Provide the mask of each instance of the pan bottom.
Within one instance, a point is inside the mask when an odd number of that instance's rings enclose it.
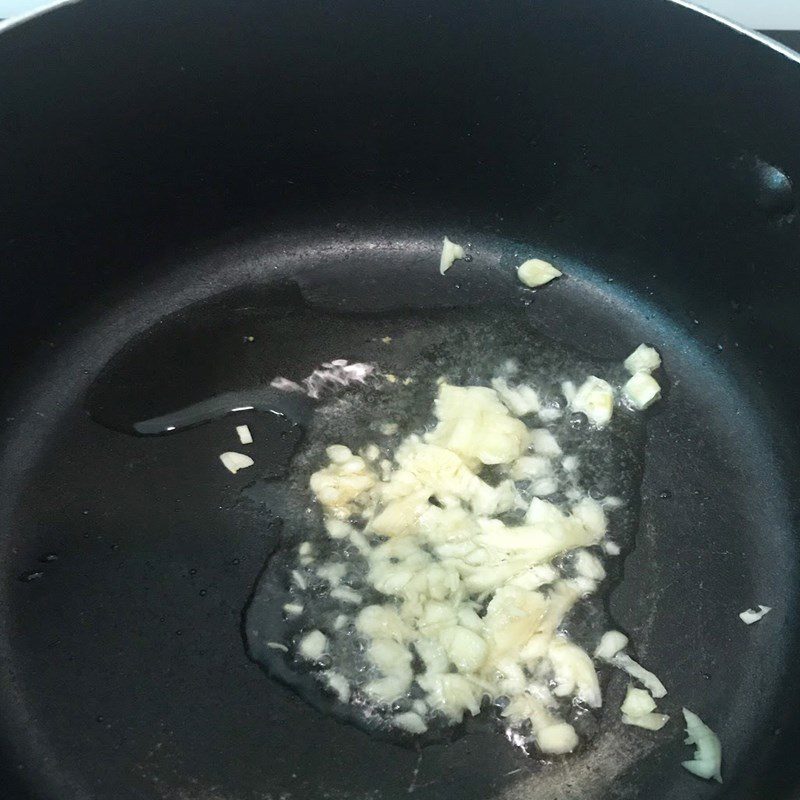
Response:
[[[0,718],[23,783],[46,798],[401,798],[648,798],[713,797],[720,789],[696,781],[679,767],[687,754],[678,730],[681,704],[694,709],[723,740],[726,777],[734,779],[759,749],[767,720],[774,715],[788,643],[782,635],[789,608],[793,546],[780,475],[746,395],[725,371],[723,359],[706,352],[665,314],[581,264],[557,258],[568,278],[533,294],[519,285],[512,267],[518,258],[537,255],[507,241],[476,239],[471,264],[457,263],[444,278],[436,271],[438,235],[387,239],[385,233],[333,240],[317,235],[248,242],[169,269],[159,285],[134,291],[91,319],[76,320],[75,335],[59,341],[28,376],[3,447],[0,494],[3,580],[0,649],[14,679],[2,683]],[[279,529],[268,495],[242,495],[238,477],[223,477],[215,454],[231,448],[231,420],[198,427],[172,437],[134,437],[122,431],[128,424],[213,394],[307,367],[330,356],[332,328],[315,328],[311,317],[290,337],[291,318],[274,313],[276,284],[290,305],[297,293],[322,316],[342,319],[341,355],[359,361],[371,346],[363,329],[380,316],[422,320],[488,305],[522,315],[534,329],[591,358],[620,360],[643,340],[662,352],[671,389],[650,420],[639,532],[610,609],[670,692],[662,706],[674,719],[659,735],[625,728],[608,712],[592,745],[575,756],[543,763],[529,759],[489,731],[415,751],[378,740],[316,711],[264,674],[244,654],[239,617]],[[170,324],[176,334],[160,339],[160,357],[144,361],[121,383],[108,382],[110,361],[129,345]],[[244,416],[274,459],[268,467],[280,475],[298,441],[296,429]],[[776,609],[752,629],[741,624],[736,613],[758,601]],[[212,308],[220,344],[198,347],[193,325],[207,325]],[[613,711],[624,693],[624,680],[611,680],[606,701]],[[365,327],[349,323],[362,313]]]

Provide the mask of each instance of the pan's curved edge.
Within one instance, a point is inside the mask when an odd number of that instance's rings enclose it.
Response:
[[[9,18],[0,22],[0,34],[32,19],[50,12],[61,6],[76,4],[82,0],[54,0],[53,2],[47,3],[32,9],[29,11]]]
[[[666,2],[691,10],[734,30],[768,47],[777,53],[786,57],[800,64],[800,53],[792,49],[772,38],[758,31],[753,30],[723,15],[698,5],[688,0],[666,0]]]

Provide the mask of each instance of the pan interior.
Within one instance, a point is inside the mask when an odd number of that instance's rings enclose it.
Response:
[[[726,778],[733,779],[761,749],[786,661],[793,545],[778,473],[755,409],[725,369],[725,357],[707,353],[639,291],[604,281],[601,264],[588,266],[555,256],[568,277],[534,294],[518,284],[512,266],[532,253],[515,242],[487,238],[471,242],[474,258],[441,277],[436,267],[438,234],[391,238],[382,234],[247,242],[169,269],[158,284],[138,289],[79,325],[34,370],[7,429],[2,466],[2,650],[17,680],[3,686],[4,735],[13,741],[21,767],[48,753],[34,780],[43,796],[204,798],[478,798],[713,797],[723,790],[698,782],[679,767],[690,752],[681,745],[680,706],[693,708],[720,734],[724,747]],[[247,658],[240,618],[260,571],[281,536],[280,514],[266,481],[246,491],[254,476],[225,474],[215,456],[235,447],[232,417],[223,417],[173,436],[137,437],[128,433],[131,423],[224,392],[263,384],[279,373],[298,378],[332,356],[360,362],[380,357],[380,334],[410,339],[421,354],[435,348],[448,331],[440,322],[472,314],[520,323],[591,360],[620,360],[643,340],[656,345],[666,365],[666,398],[649,416],[639,529],[610,606],[615,620],[630,634],[641,659],[662,678],[670,693],[662,705],[673,721],[658,735],[619,725],[617,709],[626,681],[612,677],[599,733],[586,750],[553,763],[526,757],[488,729],[419,750],[381,740],[310,707]],[[256,439],[257,478],[274,478],[283,472],[302,432],[282,418],[242,411],[235,424],[249,424]],[[776,608],[761,624],[745,628],[736,613],[758,601]]]

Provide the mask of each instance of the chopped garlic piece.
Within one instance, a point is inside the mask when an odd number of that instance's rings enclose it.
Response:
[[[426,699],[429,706],[457,722],[461,721],[465,712],[469,712],[473,716],[479,713],[482,692],[466,677],[455,673],[439,674],[425,673],[417,677],[417,683],[427,694]]]
[[[350,449],[343,445],[334,444],[326,448],[326,454],[331,462],[337,464],[345,464],[353,455]]]
[[[565,515],[554,505],[547,501],[542,500],[538,498],[534,498],[531,502],[525,516],[525,522],[529,524],[535,524],[539,523],[548,525],[559,526],[563,525],[565,520]]]
[[[644,371],[640,371],[635,373],[624,385],[623,390],[625,395],[636,409],[643,410],[647,408],[661,398],[661,388],[657,381],[648,373]]]
[[[387,436],[391,436],[397,433],[399,428],[398,423],[385,423],[380,426],[380,434]]]
[[[283,652],[288,652],[288,647],[281,643],[272,641],[266,643],[267,647],[271,649],[279,650]]]
[[[348,625],[349,619],[347,615],[343,614],[339,614],[335,619],[333,624],[335,630],[341,630]]]
[[[529,721],[536,740],[537,747],[543,752],[554,754],[565,754],[573,751],[578,746],[578,737],[573,727],[567,723],[558,721],[549,711],[541,699],[527,691],[512,698],[507,707],[503,711],[501,715],[517,723]]]
[[[562,417],[563,413],[562,410],[553,406],[551,407],[544,407],[539,409],[538,414],[540,420],[545,423],[553,421]]]
[[[371,681],[364,686],[364,691],[376,702],[380,704],[390,704],[395,702],[401,698],[408,690],[411,684],[411,675],[407,676],[393,675]]]
[[[313,555],[313,544],[309,541],[304,541],[299,545],[298,550],[299,555],[302,556]]]
[[[424,715],[428,709],[427,704],[422,700],[417,699],[412,702],[412,707],[415,712],[420,715]]]
[[[301,604],[293,603],[287,603],[283,605],[283,610],[287,615],[292,616],[296,616],[302,613],[305,607]]]
[[[333,586],[337,586],[347,573],[347,565],[343,563],[327,563],[318,567],[316,571],[317,575],[328,582]]]
[[[579,460],[577,456],[567,455],[562,461],[562,465],[563,469],[567,472],[573,472],[578,468],[579,464]]]
[[[443,631],[439,638],[450,661],[455,665],[459,672],[468,673],[478,671],[483,664],[488,654],[488,646],[485,640],[473,631],[467,628],[459,626],[454,626]]]
[[[657,706],[651,695],[647,690],[636,688],[629,684],[626,696],[620,708],[623,714],[634,717],[649,713],[655,710]]]
[[[462,387],[441,383],[434,410],[438,422],[436,428],[424,436],[425,441],[450,450],[460,456],[469,469],[478,469],[481,464],[487,465],[511,463],[522,454],[528,443],[528,430],[524,423],[510,414],[493,389],[475,386]]]
[[[440,258],[440,274],[444,275],[456,260],[465,259],[465,251],[462,246],[453,242],[446,236],[443,238],[443,245]]]
[[[559,722],[548,726],[539,730],[536,736],[537,745],[542,752],[554,754],[564,754],[572,752],[578,744],[578,738],[574,728],[566,722]]]
[[[656,676],[647,670],[622,651],[628,645],[628,638],[619,631],[608,631],[601,636],[601,640],[594,653],[595,658],[603,660],[624,671],[644,685],[654,697],[659,698],[667,694],[666,688]]]
[[[570,402],[570,406],[573,411],[584,413],[591,423],[601,428],[606,426],[610,422],[613,411],[614,393],[609,383],[595,376],[589,376],[583,384],[578,388]]]
[[[659,354],[655,349],[644,344],[640,344],[633,353],[626,358],[624,362],[624,366],[627,371],[632,374],[642,371],[642,372],[651,373],[660,367],[661,361]]]
[[[225,468],[228,469],[231,473],[236,474],[239,470],[247,468],[254,464],[253,459],[246,455],[237,452],[230,451],[220,454],[219,458]]]
[[[356,530],[350,523],[336,518],[329,518],[325,520],[325,527],[329,536],[334,539],[341,539],[349,537]]]
[[[253,438],[250,430],[247,425],[236,426],[236,431],[240,441],[244,445],[253,443]]]
[[[654,712],[636,716],[622,715],[622,722],[627,725],[639,727],[647,730],[656,731],[661,730],[669,720],[669,716],[665,714]]]
[[[375,462],[380,458],[381,452],[377,445],[373,444],[370,444],[363,448],[362,455],[367,461]]]
[[[517,274],[520,281],[528,287],[533,288],[543,285],[562,275],[562,272],[556,268],[550,263],[540,259],[529,259],[522,263],[517,270]]]
[[[537,393],[532,387],[522,384],[514,388],[510,387],[504,378],[494,378],[491,383],[501,400],[514,415],[520,417],[539,411],[539,399]]]
[[[548,657],[553,667],[555,687],[552,693],[558,697],[569,696],[573,695],[590,707],[599,708],[603,702],[597,675],[590,657],[583,649],[561,637],[556,637],[550,645],[548,651]]]
[[[686,735],[685,744],[695,745],[694,759],[682,762],[682,766],[693,774],[709,780],[713,779],[722,784],[721,769],[721,743],[716,734],[694,713],[684,707],[683,712],[686,723]]]
[[[411,638],[412,632],[396,610],[387,606],[377,605],[370,605],[361,609],[355,621],[356,628],[360,633],[375,638],[388,638],[400,642],[406,641]]]
[[[570,405],[575,397],[577,392],[577,388],[573,381],[564,381],[561,385],[561,390],[564,397]]]
[[[330,689],[336,694],[340,702],[345,703],[349,702],[351,695],[351,687],[344,676],[334,671],[324,671],[322,675]]]
[[[347,603],[358,605],[362,603],[363,599],[362,595],[350,587],[346,586],[337,586],[331,590],[330,595],[334,598]]]
[[[649,692],[629,685],[625,699],[620,708],[622,715],[622,722],[628,725],[635,726],[654,731],[661,730],[669,719],[668,715],[656,713],[656,704]]]
[[[764,605],[759,605],[757,609],[750,608],[740,613],[739,617],[745,624],[750,625],[760,620],[768,613],[772,610],[772,608]]]
[[[359,508],[369,502],[369,492],[377,481],[377,477],[362,457],[353,455],[349,449],[341,445],[333,445],[325,450],[332,463],[311,475],[309,485],[317,499],[334,516],[344,520],[353,515]]]
[[[397,726],[413,734],[420,734],[427,731],[427,726],[419,714],[413,711],[398,714],[393,717],[393,723]]]
[[[511,477],[515,480],[531,480],[550,476],[552,473],[552,467],[548,458],[542,455],[537,455],[533,456],[522,456],[513,463],[510,472]]]
[[[548,476],[534,480],[531,484],[531,492],[538,497],[545,497],[554,494],[558,489],[558,483],[554,476]]]
[[[530,445],[537,454],[548,457],[558,457],[562,452],[561,448],[553,435],[549,430],[543,428],[531,431],[530,436]]]
[[[602,581],[606,576],[606,572],[600,560],[594,555],[585,549],[577,550],[575,557],[575,567],[578,574],[596,581]]]
[[[304,575],[298,570],[293,570],[291,574],[294,582],[298,587],[299,589],[303,590],[307,589],[307,581]]]
[[[306,566],[314,562],[313,545],[308,541],[302,543],[298,548],[299,561],[301,565]]]
[[[624,505],[623,501],[618,497],[609,495],[605,497],[601,500],[601,504],[603,508],[614,509],[620,508]]]
[[[321,631],[317,630],[313,630],[304,636],[299,642],[298,651],[303,658],[310,661],[319,661],[325,653],[327,646],[327,639]]]
[[[667,691],[663,684],[654,674],[643,667],[626,654],[618,652],[610,661],[610,663],[626,672],[641,683],[649,690],[653,697],[660,698],[666,695]]]
[[[611,660],[616,654],[627,646],[628,642],[628,637],[618,631],[611,630],[604,633],[594,653],[594,657],[607,661]]]

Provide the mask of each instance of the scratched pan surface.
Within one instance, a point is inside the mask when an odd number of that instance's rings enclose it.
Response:
[[[668,2],[542,3],[439,2],[220,3],[200,0],[190,5],[116,2],[72,4],[0,34],[0,204],[3,425],[0,473],[0,784],[3,798],[247,800],[288,798],[569,798],[798,798],[797,497],[800,225],[793,182],[800,180],[800,65],[786,54],[690,10]],[[241,490],[284,466],[295,435],[261,413],[244,417],[256,434],[256,476],[224,474],[215,454],[232,446],[230,418],[164,438],[137,438],[118,429],[139,414],[152,416],[224,391],[245,390],[330,357],[370,358],[379,330],[416,331],[420,358],[435,341],[433,320],[476,311],[508,318],[596,358],[620,359],[642,340],[656,344],[666,361],[666,397],[650,416],[639,534],[611,600],[611,612],[670,691],[664,707],[675,718],[684,703],[712,724],[724,742],[724,785],[699,782],[678,766],[686,754],[677,723],[657,735],[619,727],[615,710],[625,684],[612,681],[599,734],[586,750],[551,764],[527,757],[495,733],[479,732],[418,751],[377,740],[314,710],[247,660],[240,615],[281,528],[268,497]],[[534,295],[517,285],[511,267],[522,252],[552,257],[568,277]],[[438,242],[444,233],[471,243],[474,259],[441,278],[436,269]],[[736,612],[759,601],[775,608],[760,624],[746,629]]]

